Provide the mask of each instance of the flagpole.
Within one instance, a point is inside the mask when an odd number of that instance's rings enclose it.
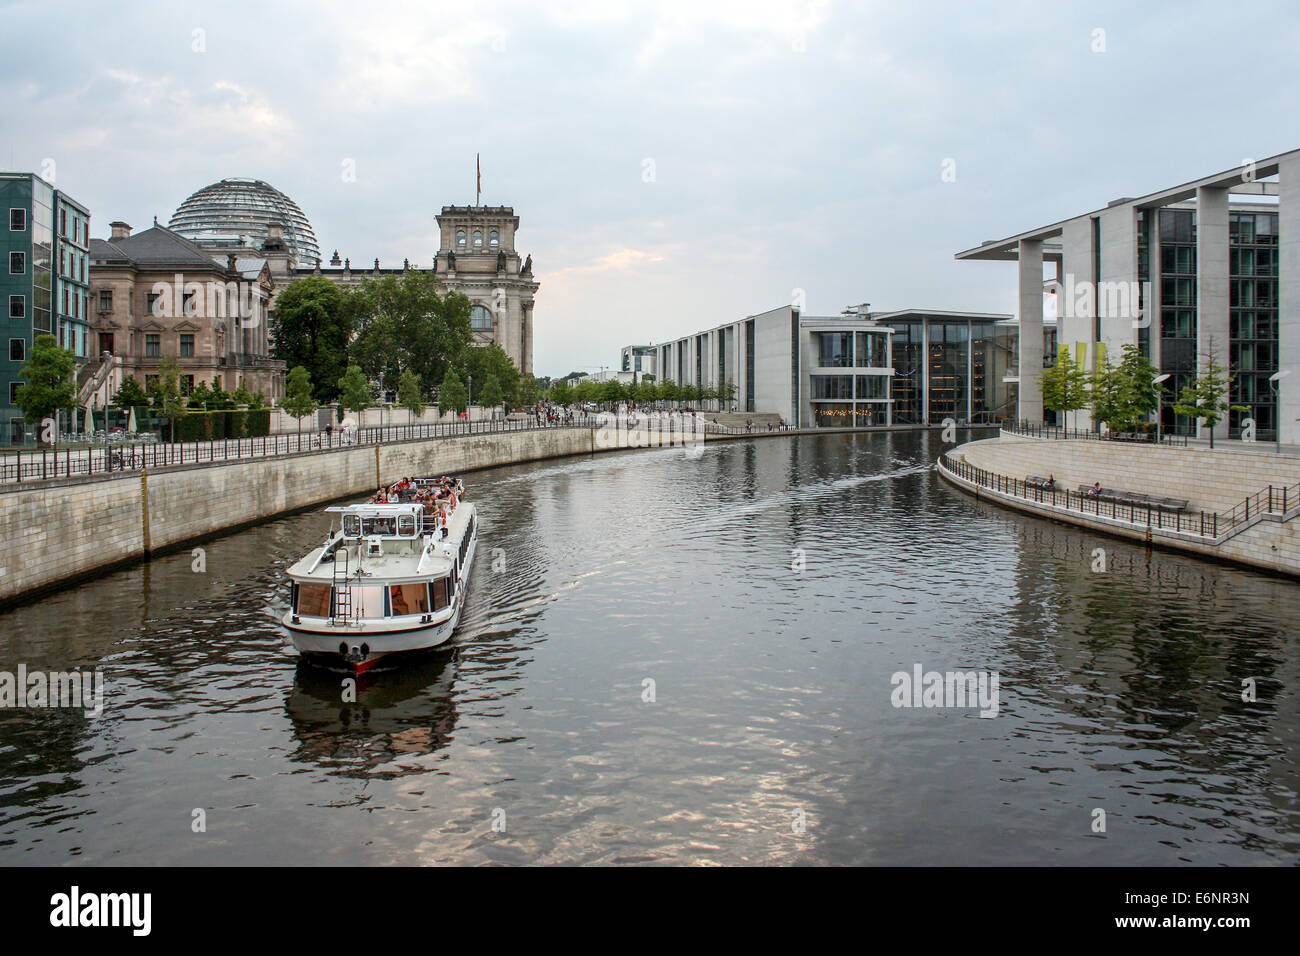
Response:
[[[476,153],[476,208],[481,204],[481,175],[480,154]]]

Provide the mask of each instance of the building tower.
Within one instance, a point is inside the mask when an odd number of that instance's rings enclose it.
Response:
[[[510,206],[444,206],[437,218],[440,230],[440,244],[435,261],[437,276],[447,289],[465,294],[472,302],[471,325],[477,344],[498,344],[524,374],[533,374],[533,302],[539,284],[533,277],[531,255],[522,260],[515,248],[515,236],[520,222]]]

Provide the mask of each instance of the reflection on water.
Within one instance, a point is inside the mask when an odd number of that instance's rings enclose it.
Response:
[[[1296,585],[1002,511],[954,492],[933,474],[937,435],[775,437],[708,446],[699,457],[655,449],[497,469],[473,476],[483,534],[456,646],[399,671],[364,676],[351,695],[340,674],[301,666],[275,623],[287,597],[282,572],[328,529],[326,513],[301,514],[206,544],[206,573],[194,574],[188,552],[108,576],[0,616],[0,670],[102,668],[108,680],[105,712],[0,709],[0,863],[581,863],[1294,863],[1298,844]],[[1001,674],[1000,716],[981,720],[973,710],[894,709],[890,675],[918,664],[929,670],[992,670]],[[206,810],[207,832],[191,832],[193,809]],[[1107,572],[1091,571],[1095,547],[1107,551]],[[1107,833],[1092,833],[1094,809],[1106,810]],[[1258,700],[1242,700],[1244,680],[1254,681]]]

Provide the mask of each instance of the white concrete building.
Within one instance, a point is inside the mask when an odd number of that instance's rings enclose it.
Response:
[[[1300,443],[1300,375],[1288,374],[1300,371],[1300,150],[1293,150],[1141,196],[1114,200],[1105,207],[956,253],[956,259],[1017,262],[1020,336],[1019,418],[1040,421],[1044,414],[1039,376],[1028,371],[1041,368],[1045,302],[1054,302],[1059,316],[1058,348],[1070,348],[1090,371],[1104,355],[1116,361],[1124,344],[1135,344],[1169,377],[1165,392],[1175,398],[1212,360],[1234,376],[1230,402],[1251,407],[1248,413],[1233,412],[1215,428],[1216,437],[1237,437],[1251,418],[1258,437]],[[1163,416],[1166,431],[1192,433],[1192,422],[1174,415],[1167,400]],[[1204,424],[1194,430],[1206,438]]]

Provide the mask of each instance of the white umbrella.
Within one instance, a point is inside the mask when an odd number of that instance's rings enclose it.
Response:
[[[84,410],[85,412],[85,431],[88,436],[94,433],[94,422],[92,410],[90,404],[86,405]]]
[[[128,433],[134,434],[137,430],[137,425],[134,407],[132,405],[129,415],[127,429]]]

